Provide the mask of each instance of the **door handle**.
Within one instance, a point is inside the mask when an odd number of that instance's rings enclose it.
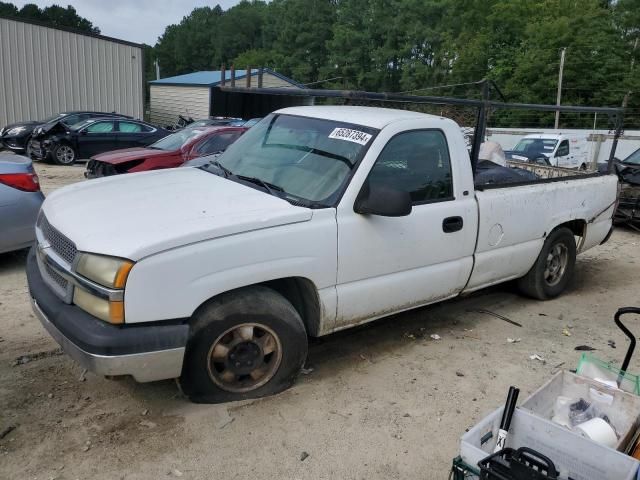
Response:
[[[454,216],[452,217],[448,217],[443,220],[442,225],[443,232],[447,233],[451,233],[459,231],[463,228],[463,218],[459,216]]]

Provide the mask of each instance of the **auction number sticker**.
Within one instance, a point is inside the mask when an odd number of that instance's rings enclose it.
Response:
[[[370,139],[371,139],[372,135],[361,131],[345,128],[336,128],[330,133],[329,138],[344,140],[356,143],[363,145],[366,145]]]

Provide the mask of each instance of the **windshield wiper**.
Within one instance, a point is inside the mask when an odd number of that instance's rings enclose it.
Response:
[[[277,185],[267,182],[259,178],[255,177],[251,177],[240,175],[236,175],[236,178],[252,183],[256,184],[263,187],[268,193],[274,196],[281,197],[275,193],[276,191],[283,193],[285,192],[283,188]]]
[[[209,164],[214,166],[221,170],[224,174],[225,178],[229,178],[229,177],[234,175],[232,171],[225,167],[217,160],[212,160],[214,161],[209,162]]]

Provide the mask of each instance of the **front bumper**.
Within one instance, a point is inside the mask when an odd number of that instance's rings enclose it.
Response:
[[[39,271],[34,248],[32,248],[27,258],[27,275],[33,310],[45,328],[67,354],[83,367],[99,375],[113,376],[132,375],[139,383],[179,377],[181,373],[185,349],[190,326],[182,323],[165,325],[141,326],[134,325],[122,326],[111,325],[87,313],[76,306],[67,304],[57,297],[45,283]]]
[[[50,154],[50,150],[51,144],[49,143],[45,144],[42,140],[34,140],[31,151],[31,157],[36,160],[41,160],[39,161],[47,160]]]

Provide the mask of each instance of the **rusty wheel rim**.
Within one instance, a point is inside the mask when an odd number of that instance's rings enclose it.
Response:
[[[210,378],[217,386],[226,391],[236,393],[249,392],[262,386],[272,379],[277,371],[282,359],[282,349],[280,340],[273,330],[264,325],[253,323],[242,323],[227,330],[216,339],[209,350],[207,358],[207,367]]]
[[[555,286],[562,280],[568,264],[568,248],[563,244],[559,243],[554,245],[548,253],[544,274],[545,282],[550,286]]]

